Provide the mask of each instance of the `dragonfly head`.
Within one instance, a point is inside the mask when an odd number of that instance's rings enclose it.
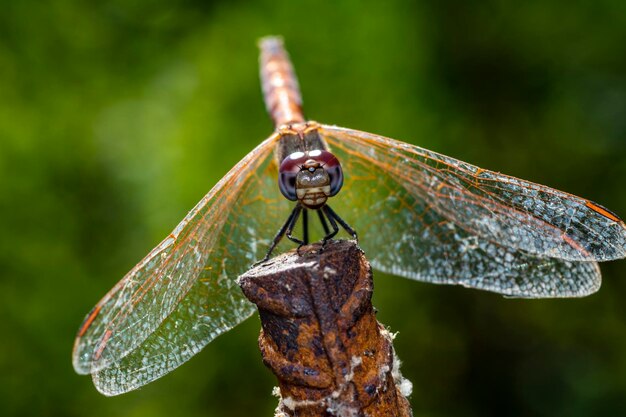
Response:
[[[326,202],[328,198],[337,194],[343,185],[343,173],[338,159],[330,152],[323,150],[313,150],[305,152],[295,152],[288,156],[282,161],[279,171],[279,186],[282,193],[287,199],[294,201],[300,201],[305,208],[316,209],[322,207]]]

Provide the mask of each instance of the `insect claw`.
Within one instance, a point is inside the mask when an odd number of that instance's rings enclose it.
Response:
[[[251,269],[252,268],[256,267],[264,263],[269,260],[269,254],[262,259],[258,261],[257,261],[251,265]]]

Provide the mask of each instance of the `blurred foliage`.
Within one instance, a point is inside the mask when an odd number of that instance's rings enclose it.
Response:
[[[591,198],[626,215],[626,3],[622,1],[568,2],[548,1],[508,2],[493,0],[471,4],[460,1],[269,1],[101,1],[60,0],[55,2],[3,1],[0,24],[0,208],[3,236],[0,242],[0,416],[270,416],[277,400],[270,395],[273,379],[262,364],[257,349],[258,319],[254,318],[218,339],[180,369],[139,391],[108,399],[97,393],[88,379],[74,374],[69,360],[74,334],[86,311],[164,236],[233,164],[273,130],[261,100],[258,78],[256,40],[266,34],[283,34],[300,77],[308,118],[395,137],[475,163]],[[461,288],[431,286],[377,273],[375,301],[381,321],[399,333],[395,346],[414,389],[411,399],[416,416],[603,416],[624,414],[626,400],[626,261],[603,264],[604,286],[597,295],[581,300],[521,301]]]

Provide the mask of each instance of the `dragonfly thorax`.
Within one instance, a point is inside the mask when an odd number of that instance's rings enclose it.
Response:
[[[307,208],[317,209],[323,206],[328,198],[337,194],[343,183],[343,174],[339,161],[332,153],[322,150],[314,150],[305,152],[295,152],[285,158],[281,164],[279,171],[279,186],[283,195],[290,200],[299,202]]]

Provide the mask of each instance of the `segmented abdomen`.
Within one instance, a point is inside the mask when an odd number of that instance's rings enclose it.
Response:
[[[282,39],[278,37],[265,37],[258,42],[261,49],[260,62],[260,73],[264,98],[267,110],[277,127],[284,124],[304,122],[305,120],[302,111],[302,101],[297,79],[287,52],[284,48]]]

